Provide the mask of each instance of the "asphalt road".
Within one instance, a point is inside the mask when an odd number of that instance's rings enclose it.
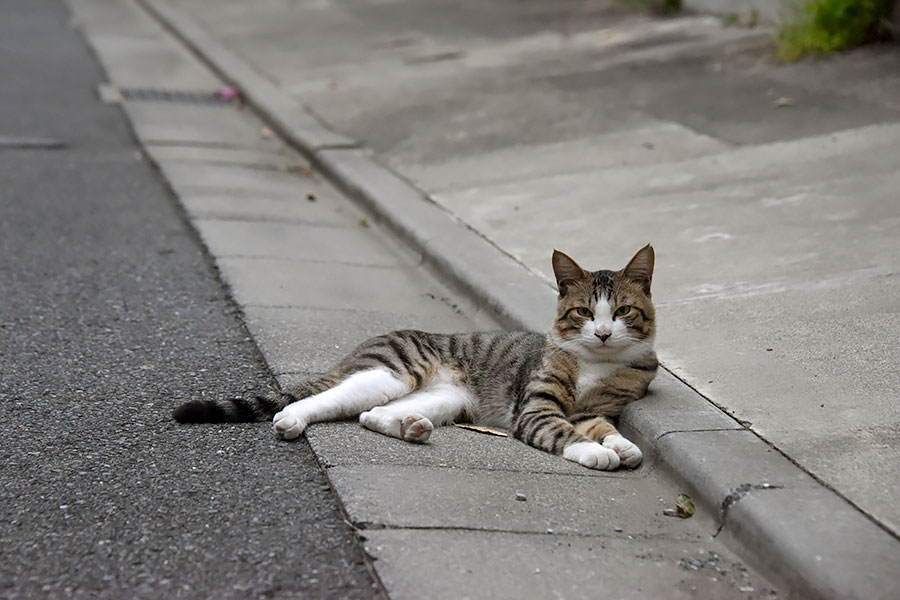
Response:
[[[358,542],[305,441],[286,445],[265,434],[268,424],[181,427],[170,419],[170,410],[185,398],[221,396],[266,388],[272,381],[201,247],[156,173],[139,153],[119,109],[99,103],[94,90],[103,77],[58,1],[28,2],[0,0],[0,292],[0,597],[9,598],[372,597],[380,593]],[[60,149],[21,149],[9,138],[50,138],[66,144]]]

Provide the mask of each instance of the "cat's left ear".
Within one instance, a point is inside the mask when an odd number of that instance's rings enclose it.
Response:
[[[632,258],[623,270],[623,275],[627,278],[641,285],[643,292],[649,296],[655,261],[655,252],[651,245],[648,244],[639,250]]]

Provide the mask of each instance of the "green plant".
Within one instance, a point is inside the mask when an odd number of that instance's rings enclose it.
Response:
[[[669,12],[680,12],[682,9],[682,0],[662,0],[661,4],[664,11]]]
[[[750,28],[756,27],[759,23],[759,14],[756,9],[751,9],[742,20],[741,24],[745,27]]]
[[[683,8],[682,4],[682,0],[620,0],[621,3],[630,6],[648,9],[653,12],[663,14],[671,14],[680,12]]]
[[[889,13],[892,7],[892,0],[807,0],[798,10],[796,21],[782,24],[776,39],[776,54],[780,60],[791,61],[810,54],[820,54],[853,47],[878,39],[888,31],[888,23]]]

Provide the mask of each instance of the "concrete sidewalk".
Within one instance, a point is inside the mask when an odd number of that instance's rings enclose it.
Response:
[[[144,2],[184,36],[325,169],[423,251],[425,258],[510,323],[544,329],[550,292],[547,254],[555,245],[590,265],[616,266],[647,240],[653,242],[660,257],[654,289],[661,321],[660,353],[667,368],[709,400],[709,405],[675,407],[665,402],[688,388],[669,377],[661,377],[657,394],[634,407],[624,420],[718,516],[720,530],[803,597],[893,597],[900,586],[894,567],[900,554],[897,505],[898,412],[891,400],[900,386],[889,356],[898,329],[896,284],[900,139],[900,58],[894,48],[870,49],[818,63],[779,67],[765,60],[765,36],[756,30],[725,29],[712,17],[688,17],[659,21],[599,3],[469,3],[409,2],[300,5],[273,0],[255,4],[252,12],[238,1],[219,2],[214,12],[198,0]],[[291,98],[307,104],[333,131],[291,103]],[[354,140],[375,150],[375,159],[403,177],[379,168]]]

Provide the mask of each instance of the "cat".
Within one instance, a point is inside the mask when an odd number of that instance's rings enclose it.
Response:
[[[585,271],[568,255],[555,250],[551,259],[559,294],[555,319],[548,335],[528,331],[437,334],[403,329],[364,341],[329,372],[277,394],[220,401],[191,401],[175,409],[174,418],[180,422],[252,421],[274,413],[273,426],[279,439],[296,439],[309,424],[359,416],[360,423],[368,429],[411,442],[427,442],[434,427],[462,421],[509,430],[514,437],[534,447],[594,469],[613,470],[621,466],[633,468],[642,462],[642,451],[618,432],[609,419],[618,416],[626,404],[643,397],[659,366],[654,349],[655,315],[650,289],[655,260],[654,249],[649,244],[639,250],[622,270]]]

